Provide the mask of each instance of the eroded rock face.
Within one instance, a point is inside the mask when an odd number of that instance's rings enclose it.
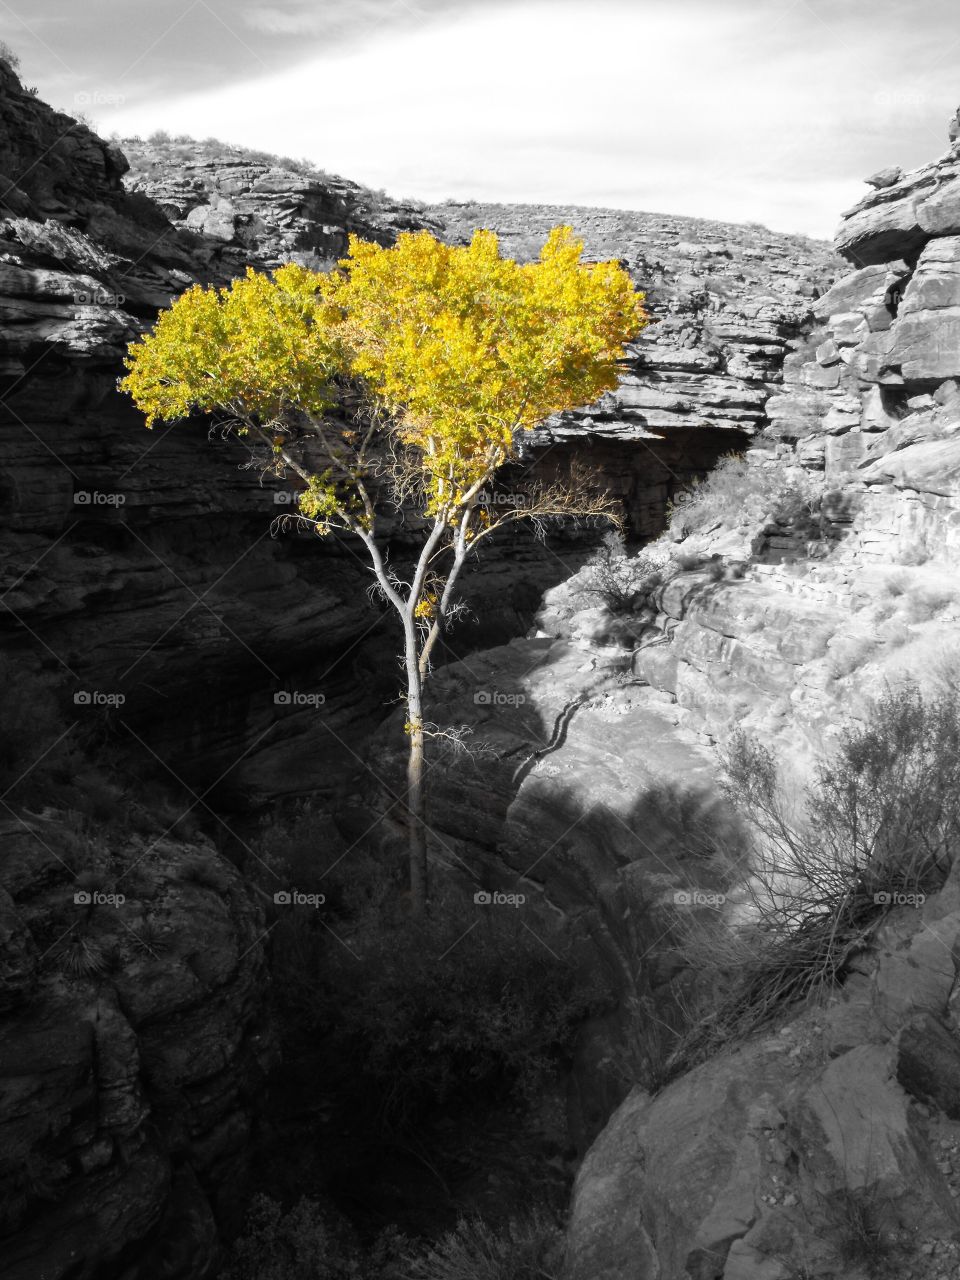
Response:
[[[901,232],[885,241],[887,259],[858,266],[812,303],[813,321],[783,362],[782,383],[764,404],[767,425],[746,454],[748,475],[786,477],[799,497],[792,514],[781,517],[772,508],[758,518],[732,507],[690,536],[679,527],[660,549],[704,562],[655,591],[635,642],[666,641],[637,650],[631,660],[637,676],[674,698],[709,741],[723,741],[737,728],[761,736],[787,768],[801,771],[831,746],[838,725],[865,716],[876,690],[912,677],[932,684],[955,659],[960,592],[956,558],[960,547],[960,398],[957,374],[957,236],[942,231]],[[589,643],[591,618],[576,618],[577,581],[549,593],[540,623],[549,634]],[[838,243],[843,247],[864,214],[851,214]],[[866,209],[880,211],[891,184],[867,199]]]
[[[816,300],[837,277],[840,262],[824,245],[804,237],[780,235],[755,226],[744,227],[662,215],[599,209],[459,203],[436,206],[430,211],[463,241],[479,226],[498,232],[505,252],[521,260],[535,257],[550,228],[561,223],[572,225],[591,259],[620,258],[644,292],[654,320],[628,350],[627,366],[619,387],[591,408],[557,416],[543,433],[544,444],[579,449],[588,441],[591,453],[613,484],[631,468],[644,477],[627,496],[633,534],[649,538],[662,530],[665,502],[695,475],[709,469],[721,454],[742,450],[766,422],[765,405],[780,383],[784,358]],[[626,466],[606,463],[607,442],[630,445]]]
[[[875,174],[872,193],[845,219],[837,245],[856,267],[814,304],[816,322],[784,362],[783,389],[765,405],[770,424],[747,455],[748,470],[806,477],[823,492],[812,517],[779,524],[774,510],[752,521],[728,511],[672,548],[702,563],[668,573],[619,643],[627,666],[648,686],[675,699],[674,714],[705,743],[724,742],[739,728],[766,742],[793,783],[829,748],[837,726],[865,717],[878,690],[913,679],[934,689],[955,670],[958,609],[958,410],[954,324],[957,227],[952,212],[955,157],[910,175]],[[569,1279],[790,1280],[798,1274],[864,1275],[863,1229],[885,1234],[888,1263],[904,1276],[953,1275],[958,1257],[956,1150],[960,1040],[955,1008],[958,877],[955,867],[944,889],[922,906],[892,915],[833,1000],[700,1065],[652,1098],[638,1090],[627,1099],[589,1153],[578,1179],[570,1231]],[[547,595],[543,628],[596,654],[616,636],[576,600],[575,580]]]
[[[952,995],[957,976],[954,948],[960,928],[957,872],[920,911],[909,908],[891,917],[834,1002],[820,1012],[808,1012],[699,1066],[653,1097],[636,1090],[614,1115],[580,1170],[574,1195],[567,1276],[572,1280],[719,1280],[789,1280],[803,1266],[814,1274],[857,1275],[854,1203],[870,1215],[868,1229],[881,1232],[902,1275],[948,1274],[956,1262],[960,1232],[955,1171],[943,1155],[956,1143],[955,1095],[949,1091],[960,1067],[960,1032]],[[935,1076],[920,1064],[937,1062]]]
[[[886,262],[897,255],[913,260],[930,237],[960,233],[960,171],[956,135],[951,127],[949,150],[936,161],[904,174],[900,169],[885,170],[867,180],[874,189],[845,214],[835,242],[839,252],[857,266]]]
[[[175,225],[212,241],[212,261],[226,279],[242,273],[249,264],[264,270],[292,260],[311,265],[330,264],[347,253],[349,234],[390,245],[400,231],[427,229],[438,232],[441,227],[418,207],[395,201],[337,176],[324,174],[305,166],[212,141],[161,142],[126,139],[120,144],[130,166],[123,180],[128,190],[150,198]]]
[[[0,979],[0,1251],[9,1280],[109,1275],[148,1276],[156,1258],[166,1258],[164,1275],[189,1280],[217,1273],[220,1229],[236,1229],[236,1207],[247,1174],[248,1140],[257,1090],[277,1054],[265,1004],[264,914],[239,876],[209,845],[161,836],[132,838],[77,880],[89,856],[66,816],[51,811],[1,823],[0,916],[9,946]]]

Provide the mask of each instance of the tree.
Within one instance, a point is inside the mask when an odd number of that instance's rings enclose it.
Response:
[[[415,912],[424,909],[427,885],[424,767],[423,687],[437,641],[459,611],[454,589],[467,557],[483,539],[516,520],[569,516],[619,519],[616,503],[602,488],[573,474],[568,482],[528,483],[501,512],[491,507],[486,490],[504,464],[517,460],[520,441],[553,413],[587,403],[615,387],[624,345],[646,324],[643,296],[616,262],[586,263],[570,228],[558,226],[548,237],[538,261],[522,265],[501,256],[495,234],[478,230],[468,246],[445,246],[427,232],[401,234],[390,249],[351,238],[349,257],[326,273],[287,263],[269,276],[252,271],[223,289],[192,287],[161,314],[153,331],[132,344],[122,387],[146,414],[148,427],[198,412],[220,412],[227,426],[250,441],[264,468],[282,476],[290,470],[304,482],[296,519],[321,534],[343,529],[363,542],[380,591],[399,617],[403,633],[409,751],[406,800],[409,817],[411,899]],[[387,504],[420,514],[425,537],[409,580],[401,580],[378,539],[378,516]]]

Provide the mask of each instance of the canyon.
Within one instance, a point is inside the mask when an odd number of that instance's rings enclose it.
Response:
[[[847,723],[865,723],[877,689],[913,678],[933,690],[955,676],[960,528],[960,150],[910,174],[887,170],[843,220],[834,247],[764,229],[618,210],[459,204],[416,207],[289,162],[206,139],[105,140],[30,94],[0,59],[0,359],[2,655],[8,685],[66,699],[78,736],[121,752],[144,800],[139,829],[81,830],[56,794],[3,801],[0,913],[5,950],[0,976],[0,1247],[10,1280],[213,1276],[238,1222],[264,1092],[281,1054],[268,995],[269,903],[252,870],[257,818],[276,802],[307,798],[327,823],[326,850],[350,849],[374,812],[382,848],[402,843],[402,825],[389,807],[402,767],[393,639],[350,543],[279,532],[273,524],[292,504],[290,484],[250,469],[246,453],[199,420],[148,433],[117,385],[125,347],[183,289],[292,261],[329,266],[354,234],[384,243],[418,228],[461,243],[480,225],[499,232],[505,253],[529,260],[552,225],[569,221],[593,258],[620,258],[646,294],[654,322],[629,349],[619,387],[595,405],[551,420],[528,449],[534,468],[586,459],[623,501],[628,533],[623,562],[646,556],[662,570],[637,610],[619,617],[592,591],[597,535],[585,530],[504,540],[471,572],[465,590],[479,620],[454,637],[429,689],[436,722],[470,732],[471,750],[432,761],[433,855],[465,893],[521,890],[583,939],[616,1006],[583,1029],[569,1083],[567,1127],[578,1171],[568,1234],[567,1280],[782,1280],[833,1273],[817,1199],[849,1192],[883,1197],[914,1250],[900,1272],[925,1280],[956,1274],[960,1061],[955,992],[960,902],[955,874],[921,909],[894,911],[832,1001],[659,1086],[658,1057],[679,1028],[692,974],[665,938],[684,892],[735,820],[718,788],[721,751],[739,729],[768,745],[789,777],[808,779]],[[700,482],[728,454],[740,455],[744,499],[691,526]],[[625,1072],[612,1059],[627,1026],[646,1028]],[[786,506],[771,497],[784,476],[798,496]],[[124,913],[97,903],[96,893],[124,894]],[[398,554],[417,537],[397,525]]]

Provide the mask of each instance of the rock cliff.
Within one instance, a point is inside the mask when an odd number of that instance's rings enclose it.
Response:
[[[0,826],[0,928],[4,949],[0,980],[0,1252],[8,1279],[163,1275],[188,1280],[217,1274],[220,1231],[236,1227],[236,1204],[246,1179],[255,1097],[276,1054],[265,1003],[264,919],[239,874],[203,841],[184,842],[157,828],[93,849],[72,815],[51,810],[14,816],[7,805]]]
[[[839,995],[819,1010],[807,1011],[698,1067],[654,1096],[636,1089],[615,1113],[581,1168],[575,1189],[567,1275],[573,1280],[788,1280],[801,1276],[937,1278],[955,1276],[960,1255],[960,1113],[955,1096],[960,1073],[960,1037],[955,1008],[955,943],[960,919],[957,876],[919,912],[909,907],[890,920]]]
[[[725,453],[742,449],[766,422],[764,403],[779,386],[784,359],[807,318],[814,300],[832,283],[841,263],[827,246],[804,237],[780,235],[759,226],[738,226],[683,217],[590,208],[459,203],[433,206],[430,211],[455,237],[465,241],[476,227],[489,227],[499,233],[506,253],[521,260],[535,257],[550,227],[567,222],[584,241],[588,259],[620,258],[645,293],[654,321],[631,348],[620,386],[596,405],[551,421],[542,440],[555,453],[589,446],[591,461],[601,467],[626,504],[633,536],[648,537],[661,532],[667,500]]]
[[[914,680],[931,692],[956,685],[960,588],[957,569],[960,344],[956,341],[958,226],[952,212],[959,151],[954,139],[946,157],[916,172],[873,175],[871,193],[844,217],[836,245],[852,267],[817,299],[782,364],[781,382],[766,399],[743,463],[723,469],[676,507],[668,532],[633,559],[635,603],[621,610],[598,598],[592,568],[549,592],[539,618],[540,634],[447,670],[438,715],[469,726],[502,767],[484,771],[498,802],[458,799],[448,776],[443,785],[446,833],[464,829],[451,809],[472,815],[489,863],[506,886],[519,874],[567,911],[576,900],[585,914],[618,903],[658,959],[634,993],[650,1021],[669,1015],[671,958],[663,934],[681,866],[695,815],[715,810],[716,747],[742,728],[773,749],[785,780],[795,787],[833,744],[841,725],[865,719],[879,691]],[[953,1276],[957,1265],[957,1110],[952,1090],[960,1059],[954,1007],[956,872],[939,895],[890,919],[832,1001],[705,1063],[657,1093],[632,1092],[586,1157],[574,1198],[568,1274],[572,1280],[791,1280],[798,1276]],[[662,841],[669,827],[650,799],[682,775],[686,841]],[[646,954],[608,925],[622,958]],[[572,866],[581,889],[570,892]]]
[[[432,760],[437,839],[491,889],[522,882],[584,927],[624,1006],[673,1031],[687,978],[664,939],[665,908],[734,820],[715,796],[716,743],[745,726],[803,768],[884,679],[930,668],[956,636],[958,345],[960,230],[950,221],[957,148],[928,170],[874,175],[872,194],[846,217],[837,245],[856,269],[844,276],[828,247],[762,230],[645,214],[464,205],[414,210],[327,176],[215,143],[127,143],[123,152],[36,100],[0,60],[0,429],[4,438],[2,647],[29,671],[62,678],[74,694],[123,693],[125,722],[152,725],[147,753],[220,804],[241,808],[282,794],[331,791],[357,766],[392,685],[391,649],[363,595],[364,572],[348,544],[269,536],[286,496],[196,423],[150,435],[115,387],[124,345],[183,287],[287,259],[329,262],[353,231],[388,243],[398,230],[425,225],[457,239],[487,224],[522,258],[556,221],[572,221],[592,256],[623,258],[647,292],[657,322],[633,348],[620,387],[598,405],[549,424],[542,456],[592,458],[624,498],[635,537],[661,535],[668,507],[725,453],[745,450],[740,487],[713,520],[688,529],[680,513],[651,553],[673,562],[628,618],[610,618],[579,576],[547,595],[534,635],[449,665],[432,686],[438,721],[473,729],[473,755]],[[50,971],[39,960],[65,915],[70,875],[44,860],[60,844],[56,819],[23,815],[6,831],[5,919],[11,959],[0,975],[0,998],[14,1056],[0,1078],[12,1101],[7,1232],[16,1275],[83,1276],[138,1266],[145,1249],[175,1251],[165,1275],[203,1275],[213,1264],[217,1185],[236,1174],[257,1075],[262,1067],[258,913],[235,876],[206,850],[158,842],[126,911],[103,905],[84,915],[86,950]],[[881,1028],[872,1004],[854,1037],[818,1061],[808,1023],[699,1071],[656,1098],[632,1093],[586,1161],[574,1209],[572,1275],[787,1280],[765,1261],[809,1200],[841,1185],[830,1143],[865,1144],[863,1116],[849,1108],[831,1131],[821,1098],[847,1100],[855,1078],[888,1118],[877,1193],[906,1201],[904,1229],[950,1236],[954,1200],[929,1158],[933,1138],[954,1141],[941,1098],[918,1114],[918,1062],[941,1042],[951,993],[937,988],[922,1009],[905,997]],[[511,546],[475,586],[504,604],[488,641],[527,630],[543,589],[582,563],[582,544],[565,554]],[[577,1140],[587,1145],[625,1091],[603,1060],[603,1027],[584,1042]],[[912,919],[894,926],[874,960],[917,946]],[[275,704],[276,691],[323,693],[323,714]],[[76,1224],[99,1213],[104,1247],[91,1254]],[[924,919],[952,930],[954,884]],[[677,1114],[690,1126],[689,1157],[677,1152]],[[151,968],[160,937],[169,940],[173,962]],[[649,1035],[628,1069],[657,1056]],[[28,1184],[12,1169],[33,1151]],[[663,1188],[688,1211],[678,1225]]]

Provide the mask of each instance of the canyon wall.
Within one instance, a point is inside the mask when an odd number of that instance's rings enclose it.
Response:
[[[892,168],[870,178],[870,193],[845,215],[835,241],[849,268],[811,307],[812,318],[783,364],[782,385],[765,403],[766,420],[736,477],[715,477],[717,500],[706,520],[680,508],[668,532],[641,553],[658,573],[629,617],[616,617],[589,593],[589,570],[547,594],[539,637],[518,643],[510,662],[527,720],[511,750],[536,762],[500,797],[505,823],[486,841],[502,860],[522,848],[525,871],[561,900],[571,841],[577,863],[606,863],[599,903],[638,883],[659,970],[678,885],[710,890],[691,854],[698,840],[657,841],[663,821],[639,825],[651,787],[667,787],[685,750],[684,787],[715,794],[717,751],[742,729],[770,748],[793,797],[846,725],[864,722],[880,693],[915,682],[932,695],[957,686],[960,585],[957,556],[960,515],[960,347],[959,341],[960,149],[954,140],[944,157],[909,174]],[[770,1030],[731,1046],[655,1094],[635,1087],[605,1128],[582,1167],[574,1196],[567,1275],[573,1280],[791,1280],[797,1276],[893,1274],[935,1280],[955,1274],[958,1254],[958,1027],[956,1013],[956,869],[941,892],[892,913],[839,988],[814,1009],[784,1011]],[[518,716],[510,704],[470,714],[462,698],[453,707],[479,733],[493,719],[498,740]],[[536,723],[548,687],[553,705],[578,705],[566,737],[550,737],[549,716]],[[660,1015],[665,992],[647,983],[645,1013]],[[603,723],[592,776],[582,765],[591,739]],[[614,812],[614,838],[597,832],[596,817]],[[479,671],[504,669],[500,654],[487,654]],[[473,667],[445,673],[469,683]]]
[[[409,208],[340,180],[209,141],[112,145],[36,100],[0,60],[0,363],[2,651],[17,673],[73,695],[77,724],[129,743],[130,762],[242,811],[284,794],[332,795],[365,764],[371,731],[395,690],[394,645],[364,593],[368,575],[348,542],[271,534],[272,517],[290,508],[289,487],[245,467],[247,455],[197,421],[149,433],[115,385],[125,345],[191,282],[226,282],[248,263],[264,268],[290,258],[321,265],[342,252],[350,231],[388,244],[399,230],[427,226],[455,239],[481,223],[502,232],[506,250],[525,257],[555,222],[571,220],[591,255],[623,258],[647,293],[656,321],[632,349],[620,388],[594,407],[550,422],[536,456],[547,466],[575,455],[595,462],[624,501],[635,538],[659,534],[668,501],[725,453],[747,447],[785,396],[806,404],[805,333],[838,268],[827,247],[762,230],[652,215],[557,209]],[[29,1183],[13,1182],[4,1240],[22,1275],[137,1274],[146,1250],[184,1243],[165,1274],[186,1278],[214,1265],[218,1216],[240,1178],[256,1080],[273,1053],[265,1024],[259,908],[214,851],[155,840],[144,881],[127,896],[134,943],[107,906],[84,917],[91,950],[111,954],[109,977],[39,963],[60,922],[70,928],[74,861],[48,863],[66,821],[51,801],[44,813],[9,812],[6,921],[16,961],[4,976],[3,1031],[11,1054],[0,1079],[13,1104],[12,1158],[33,1152]],[[667,898],[690,872],[672,850],[663,786],[680,775],[693,799],[683,812],[705,825],[726,822],[709,799],[714,725],[707,702],[731,683],[703,642],[694,659],[672,649],[658,684],[621,644],[597,644],[553,601],[535,642],[517,641],[443,670],[435,688],[447,718],[477,727],[478,756],[438,773],[436,830],[494,888],[517,876],[583,922],[618,991],[654,1012],[674,990],[677,969],[668,953],[647,961],[660,922],[657,892]],[[571,576],[589,548],[574,536],[541,550],[532,540],[502,545],[469,586],[494,615],[460,650],[526,631],[544,588]],[[579,1104],[581,1143],[590,1141],[620,1095],[590,1058],[579,1075],[599,1081]],[[681,603],[706,585],[695,573],[672,586],[653,622],[663,636],[692,620]],[[756,584],[784,558],[798,536],[791,530],[757,555]],[[819,466],[810,433],[784,431],[774,445]],[[176,963],[153,968],[148,941],[168,938]],[[274,698],[290,691],[323,696],[322,713]],[[80,1242],[78,1222],[99,1213],[102,1245]],[[195,918],[209,923],[214,944],[198,953]],[[97,695],[124,698],[121,713],[97,711]],[[831,530],[857,527],[840,501]],[[835,401],[841,390],[816,382],[810,392]],[[729,721],[732,695],[716,716]]]
[[[587,260],[619,259],[646,295],[652,322],[629,349],[619,387],[594,405],[553,418],[538,440],[553,453],[576,451],[599,467],[625,502],[633,537],[648,538],[662,532],[667,502],[725,453],[741,451],[766,423],[765,403],[780,387],[784,360],[804,326],[814,301],[830,286],[842,264],[826,246],[805,237],[777,234],[758,225],[742,226],[674,216],[577,207],[480,204],[468,202],[430,207],[430,214],[445,225],[451,238],[467,241],[474,228],[487,227],[499,233],[504,252],[522,261],[534,258],[551,227],[566,222],[583,239]]]

